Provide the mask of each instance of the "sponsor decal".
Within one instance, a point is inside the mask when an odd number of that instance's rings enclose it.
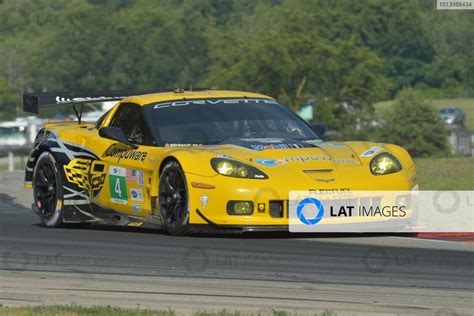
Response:
[[[87,191],[90,201],[93,201],[94,197],[99,193],[103,186],[105,181],[106,176],[105,169],[105,163],[101,161],[95,160],[77,158],[70,161],[64,168],[65,174],[68,181],[70,183],[76,184],[78,187]]]
[[[348,145],[341,143],[323,142],[313,142],[309,141],[309,143],[311,143],[319,147],[344,147]]]
[[[295,157],[290,157],[279,159],[259,159],[255,161],[262,165],[271,167],[276,166],[283,165],[287,163],[291,163],[300,162],[305,163],[309,161],[332,161],[336,163],[358,163],[352,159],[333,159],[328,156],[293,156]]]
[[[203,146],[203,144],[199,144],[185,143],[167,143],[166,142],[165,147],[192,147]]]
[[[175,107],[193,105],[206,105],[229,104],[253,103],[279,104],[276,101],[271,99],[266,99],[244,98],[240,99],[239,97],[234,99],[207,99],[185,100],[175,101],[169,102],[165,102],[159,103],[154,106],[154,109],[162,109],[164,108]]]
[[[128,169],[127,167],[126,172],[126,180],[130,182],[136,182],[137,180],[137,173],[135,169]]]
[[[257,151],[260,151],[274,149],[291,149],[300,148],[304,148],[306,147],[302,144],[298,144],[297,143],[293,144],[268,144],[260,145],[262,144],[254,145],[250,145],[250,149]]]
[[[139,161],[143,162],[146,160],[147,154],[145,151],[131,150],[120,148],[114,147],[116,146],[112,146],[108,148],[105,154],[106,157],[118,158],[118,163],[122,159]]]
[[[141,222],[129,222],[127,225],[127,226],[132,227],[139,227],[143,225],[145,223]]]
[[[126,177],[126,172],[125,168],[114,166],[109,166],[109,182],[111,202],[122,204],[127,204],[128,200],[127,194]]]
[[[129,182],[138,183],[136,184],[143,185],[144,183],[144,177],[143,172],[142,170],[132,169],[128,169],[127,167],[126,172],[126,180]]]
[[[132,201],[143,201],[143,194],[142,189],[131,188],[130,191],[130,196]]]
[[[144,172],[141,170],[137,170],[137,184],[143,186],[144,184]]]
[[[161,217],[160,215],[152,214],[154,213],[150,214],[150,217],[155,220],[161,221]]]
[[[335,181],[335,178],[323,179],[317,178],[319,179],[314,179],[319,182],[323,182],[327,183]]]
[[[219,154],[219,152],[216,156],[220,158],[222,158],[231,159],[232,157],[233,156],[223,154]]]
[[[201,204],[203,209],[205,209],[207,205],[208,201],[208,196],[204,194],[200,197]]]
[[[374,155],[379,152],[384,150],[383,148],[377,147],[372,147],[361,154],[360,157],[369,157]]]
[[[120,100],[127,97],[128,96],[107,96],[87,97],[76,97],[70,98],[58,96],[57,95],[55,99],[57,104],[68,103],[72,103],[72,102],[76,103],[83,102],[90,102],[95,101],[97,102],[111,100]]]
[[[247,142],[251,142],[266,143],[282,143],[283,141],[283,139],[275,138],[241,138],[240,140]]]
[[[133,204],[132,206],[132,210],[135,212],[140,212],[141,210],[141,204]]]

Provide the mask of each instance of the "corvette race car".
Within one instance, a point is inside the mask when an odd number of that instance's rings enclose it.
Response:
[[[101,223],[128,226],[163,227],[172,235],[182,235],[191,232],[213,230],[236,231],[269,231],[288,230],[288,193],[293,190],[412,190],[416,185],[414,162],[404,149],[396,145],[361,142],[329,142],[321,140],[326,128],[320,124],[311,126],[271,97],[250,92],[202,90],[188,91],[177,89],[164,92],[146,94],[130,93],[54,94],[49,93],[23,94],[24,111],[35,113],[43,106],[72,104],[79,122],[59,122],[46,125],[37,135],[27,165],[25,176],[25,186],[33,189],[34,201],[32,207],[46,227],[56,227],[70,223]],[[117,104],[94,123],[81,123],[82,110],[85,103],[118,100]]]

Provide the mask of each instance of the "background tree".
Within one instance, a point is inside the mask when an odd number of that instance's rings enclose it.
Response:
[[[271,95],[295,111],[310,99],[314,100],[316,120],[326,122],[332,130],[337,128],[344,138],[363,139],[369,137],[373,115],[373,103],[395,96],[403,87],[414,87],[431,96],[470,97],[474,96],[474,21],[471,12],[436,10],[434,1],[368,0],[364,2],[299,0],[4,0],[0,4],[0,80],[9,92],[16,96],[17,112],[11,112],[11,103],[4,98],[0,102],[0,113],[7,117],[20,113],[21,94],[25,91],[57,91],[146,90],[184,86],[205,86],[256,91]],[[347,108],[349,103],[357,106]]]
[[[0,120],[6,120],[13,119],[17,114],[17,105],[19,100],[17,96],[7,82],[0,80],[0,102],[3,106],[3,111],[0,111]]]
[[[402,146],[414,157],[440,156],[444,156],[448,154],[448,150],[447,131],[437,111],[432,104],[419,93],[412,89],[407,89],[400,92],[394,105],[388,112],[386,116],[386,123],[381,129],[381,139],[385,142],[398,144]]]
[[[430,29],[432,21],[427,21],[424,17],[419,2],[402,0],[386,1],[369,0],[365,2],[353,2],[349,5],[357,17],[357,22],[354,23],[354,31],[358,33],[361,40],[366,46],[376,52],[379,56],[383,56],[384,64],[383,70],[385,75],[390,81],[390,96],[394,96],[401,88],[415,86],[423,80],[425,67],[431,63],[435,55],[434,42],[430,40]]]

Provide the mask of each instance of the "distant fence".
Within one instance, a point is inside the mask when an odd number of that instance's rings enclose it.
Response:
[[[21,146],[0,146],[0,158],[6,157],[10,155],[8,154],[11,153],[14,155],[22,155],[24,156],[29,155],[29,154],[31,150],[31,145],[25,145]]]
[[[468,129],[464,127],[458,126],[449,126],[448,129],[450,133],[449,137],[449,141],[451,145],[452,154],[455,155],[468,157],[473,156],[473,137],[472,132]]]
[[[31,145],[24,145],[22,146],[0,146],[0,158],[3,158],[8,157],[8,171],[14,171],[15,169],[15,157],[21,157],[22,161],[22,165],[26,165],[26,162],[23,162],[23,159],[28,156],[31,150]]]

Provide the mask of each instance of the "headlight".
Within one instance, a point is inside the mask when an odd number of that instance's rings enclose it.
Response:
[[[211,164],[214,170],[220,174],[225,176],[241,178],[264,179],[268,179],[268,176],[258,169],[252,166],[247,165],[240,162],[228,159],[218,158],[211,159]]]
[[[381,175],[393,173],[400,171],[402,168],[400,162],[392,155],[388,153],[383,153],[373,158],[370,164],[370,168],[372,173],[375,175]]]
[[[253,202],[251,201],[229,201],[227,204],[227,213],[230,215],[252,215],[253,213]]]

